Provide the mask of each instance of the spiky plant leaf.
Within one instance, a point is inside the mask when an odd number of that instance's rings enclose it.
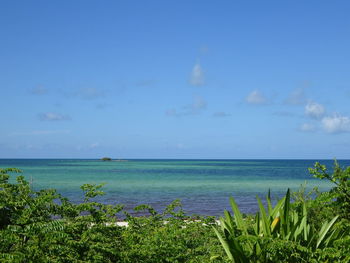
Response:
[[[269,218],[268,218],[264,207],[259,197],[257,197],[259,207],[261,216],[262,224],[262,229],[266,237],[271,235],[270,226]]]
[[[243,217],[233,197],[230,197],[230,202],[232,210],[234,214],[234,218],[238,229],[239,229],[245,233],[246,234],[247,234],[247,230],[245,224],[243,220]]]
[[[329,223],[327,222],[323,225],[319,234],[319,237],[316,244],[316,249],[321,245],[324,240],[326,236],[329,232],[332,227],[338,218],[340,216],[335,216]]]

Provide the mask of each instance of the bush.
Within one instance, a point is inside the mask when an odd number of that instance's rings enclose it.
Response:
[[[53,190],[45,190],[35,191],[31,189],[30,185],[22,176],[18,176],[15,183],[9,183],[9,173],[21,173],[19,169],[0,169],[0,234],[1,238],[0,249],[0,262],[210,262],[210,258],[213,254],[224,256],[222,248],[211,229],[214,219],[201,217],[196,219],[185,216],[178,200],[171,204],[160,215],[151,207],[144,205],[137,207],[136,211],[148,211],[149,216],[135,217],[123,211],[122,205],[105,205],[91,200],[96,196],[104,193],[100,189],[103,185],[92,185],[86,184],[81,187],[84,193],[84,203],[74,204]],[[123,212],[130,226],[124,227],[117,225],[117,215]]]
[[[230,201],[233,213],[232,217],[229,211],[225,211],[225,217],[220,219],[221,232],[214,227],[214,230],[218,237],[229,259],[233,262],[286,262],[300,262],[320,259],[319,251],[326,248],[333,247],[333,243],[338,239],[342,238],[347,232],[340,231],[340,228],[334,225],[339,216],[333,217],[332,221],[324,221],[320,230],[316,231],[314,227],[308,223],[308,215],[305,202],[302,210],[293,209],[290,202],[290,191],[288,190],[285,197],[278,202],[275,207],[272,207],[270,197],[267,197],[267,211],[258,197],[260,211],[252,222],[244,219],[237,205],[231,196]]]
[[[333,173],[328,173],[327,168],[317,162],[314,167],[309,169],[310,173],[317,178],[326,179],[336,185],[330,192],[320,193],[317,188],[307,194],[303,185],[298,192],[293,194],[295,203],[291,203],[289,190],[284,198],[272,208],[269,194],[267,198],[267,212],[258,197],[260,212],[256,214],[255,220],[248,218],[243,218],[233,198],[230,199],[233,216],[227,211],[224,212],[225,217],[220,219],[221,225],[221,231],[215,228],[214,229],[229,259],[234,262],[350,262],[350,256],[350,181],[350,167],[342,169],[335,160]]]
[[[341,216],[343,218],[350,220],[350,166],[346,168],[342,169],[336,160],[334,163],[333,173],[329,173],[325,165],[321,165],[320,163],[316,162],[314,168],[309,168],[310,173],[315,177],[323,180],[324,179],[329,181],[334,184],[334,186],[331,191],[322,196],[324,202],[329,204],[333,206],[333,207]]]

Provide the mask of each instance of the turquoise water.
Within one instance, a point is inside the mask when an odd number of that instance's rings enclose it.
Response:
[[[123,162],[103,162],[99,160],[37,159],[0,159],[0,168],[15,167],[23,170],[23,174],[32,184],[35,189],[48,188],[55,188],[61,193],[77,203],[82,199],[82,192],[79,187],[85,183],[106,183],[103,189],[107,194],[98,200],[107,203],[118,203],[125,204],[128,210],[139,204],[147,203],[160,210],[175,199],[181,199],[185,211],[190,214],[194,213],[206,215],[221,215],[224,209],[229,207],[228,199],[231,195],[235,197],[242,211],[248,213],[256,211],[256,195],[263,197],[270,188],[274,197],[278,198],[289,188],[296,190],[307,180],[307,188],[318,187],[322,190],[327,190],[331,187],[327,182],[312,178],[309,174],[307,168],[312,167],[316,160],[130,160]],[[318,160],[332,168],[333,161],[329,160]],[[350,165],[350,160],[344,160],[339,163],[345,166]]]

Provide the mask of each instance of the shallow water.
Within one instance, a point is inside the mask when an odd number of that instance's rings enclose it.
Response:
[[[23,174],[32,184],[35,189],[54,188],[73,201],[78,202],[82,199],[82,192],[79,187],[85,183],[105,183],[103,190],[107,193],[98,200],[112,204],[118,203],[126,205],[128,210],[139,204],[149,204],[161,211],[167,204],[176,199],[181,199],[185,211],[189,214],[213,215],[217,216],[222,214],[223,210],[229,208],[228,197],[233,196],[244,213],[251,213],[257,211],[256,196],[264,197],[270,188],[274,199],[282,196],[288,188],[296,190],[307,180],[307,188],[318,187],[322,190],[327,190],[332,186],[325,181],[313,178],[308,172],[307,168],[312,167],[316,160],[137,160],[103,162],[99,160],[55,159],[0,159],[0,168],[15,167],[23,170]],[[331,169],[333,160],[317,160]],[[343,160],[338,162],[343,166],[350,166],[350,160]]]

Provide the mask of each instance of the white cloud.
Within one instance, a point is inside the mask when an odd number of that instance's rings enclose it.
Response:
[[[45,121],[55,121],[70,120],[70,117],[68,115],[64,115],[56,113],[49,112],[47,113],[42,113],[38,116],[40,120]]]
[[[301,105],[305,104],[306,100],[305,93],[304,94],[304,89],[296,89],[291,93],[285,101],[285,104],[290,105]]]
[[[259,91],[257,90],[253,90],[246,98],[246,102],[250,104],[254,104],[259,105],[266,104],[268,101],[266,97]]]
[[[305,107],[305,114],[310,117],[312,118],[319,119],[325,114],[325,110],[324,106],[315,102],[309,101]]]
[[[325,131],[329,133],[333,133],[350,132],[350,118],[346,116],[342,116],[338,114],[334,114],[333,116],[328,116],[323,118],[321,122],[322,122],[322,126]]]
[[[305,123],[301,125],[300,130],[304,132],[310,132],[315,131],[315,126],[313,124]]]
[[[194,86],[200,86],[204,85],[205,81],[204,80],[204,73],[200,64],[198,63],[193,67],[190,80],[190,84],[192,84]]]

